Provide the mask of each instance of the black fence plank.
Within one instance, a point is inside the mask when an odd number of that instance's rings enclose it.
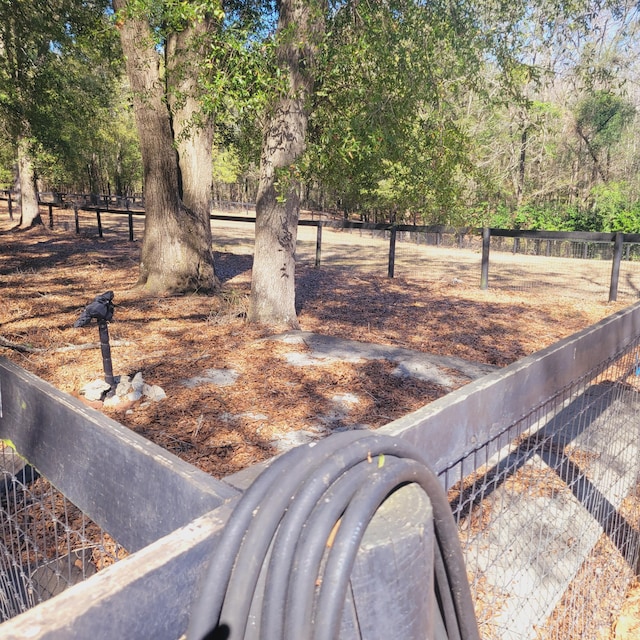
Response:
[[[397,230],[396,226],[391,227],[391,231],[389,249],[388,272],[388,278],[394,278],[395,262],[396,242]]]
[[[485,290],[488,288],[489,274],[490,239],[490,229],[484,227],[482,235],[482,247],[481,270],[481,289]]]
[[[623,251],[623,241],[624,235],[621,233],[616,233],[615,238],[613,259],[611,276],[609,298],[608,302],[613,302],[617,300],[618,286],[620,267]]]
[[[491,228],[490,232],[492,236],[503,237],[562,240],[584,241],[595,242],[613,242],[615,238],[615,233],[580,232],[578,231],[569,232],[538,230],[523,230],[501,229]]]
[[[376,432],[405,438],[416,445],[437,474],[453,465],[483,443],[488,443],[523,416],[525,410],[541,405],[556,393],[592,370],[595,363],[604,361],[623,351],[640,333],[640,303],[636,303],[588,328],[530,356],[524,358],[501,370],[474,381],[410,414],[379,428]]]
[[[140,549],[237,495],[237,491],[226,484],[215,479],[78,400],[56,389],[51,385],[4,358],[0,358],[0,437],[12,440],[17,450],[74,504],[130,551]]]

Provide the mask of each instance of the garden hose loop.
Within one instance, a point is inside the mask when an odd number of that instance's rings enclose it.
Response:
[[[479,636],[457,530],[446,496],[437,478],[414,448],[406,440],[360,431],[351,431],[334,434],[316,443],[295,448],[274,460],[251,485],[238,502],[223,531],[195,602],[187,634],[188,640],[243,640],[250,634],[263,640],[333,640],[338,636],[352,568],[366,528],[379,508],[392,493],[408,484],[415,484],[425,493],[431,503],[435,536],[434,573],[436,611],[433,626],[438,639],[478,640]],[[328,549],[327,540],[333,535],[333,541]],[[253,628],[246,629],[251,617]]]

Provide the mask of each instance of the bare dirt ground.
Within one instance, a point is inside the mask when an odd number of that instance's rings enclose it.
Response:
[[[42,228],[21,232],[12,231],[6,211],[0,210],[0,354],[76,397],[83,384],[103,376],[100,348],[77,348],[98,342],[96,325],[81,329],[72,327],[82,310],[97,294],[113,289],[117,307],[110,328],[115,375],[141,372],[146,382],[161,386],[169,397],[161,402],[127,407],[128,411],[102,409],[111,417],[205,471],[219,478],[274,455],[274,441],[293,430],[312,427],[337,393],[351,393],[361,399],[334,426],[344,428],[363,423],[376,428],[443,395],[446,390],[431,383],[391,375],[393,364],[379,361],[359,363],[334,362],[317,367],[294,367],[284,359],[293,346],[264,339],[276,329],[248,325],[244,319],[250,286],[251,248],[246,229],[219,227],[216,259],[223,286],[220,296],[149,297],[135,288],[141,233],[137,229],[137,241],[130,243],[120,222],[107,226],[103,240],[97,237],[94,225],[76,235],[68,220],[57,219],[54,230]],[[478,253],[452,249],[429,264],[427,251],[428,277],[423,266],[390,279],[384,275],[385,255],[373,257],[374,271],[357,239],[342,233],[339,240],[361,255],[358,269],[333,263],[316,269],[304,260],[297,271],[299,319],[302,329],[333,336],[464,358],[475,362],[504,366],[594,323],[630,303],[629,299],[608,305],[604,296],[563,297],[552,288],[505,291],[478,289],[479,276],[461,277],[463,263],[478,264]],[[183,382],[210,369],[232,369],[240,373],[237,383],[222,388],[209,384],[191,387]],[[301,255],[310,250],[312,238],[301,237]],[[569,289],[574,276],[569,271],[564,276]],[[619,640],[640,636],[619,634]]]

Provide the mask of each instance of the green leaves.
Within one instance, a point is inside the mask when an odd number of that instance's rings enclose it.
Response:
[[[110,25],[106,1],[53,0],[39,5],[23,0],[0,4],[0,122],[6,137],[15,146],[19,139],[30,141],[30,154],[35,158],[41,177],[48,167],[55,167],[58,174],[64,173],[64,165],[69,165],[72,156],[79,155],[80,139],[88,137],[94,128],[96,115],[110,104],[115,72],[121,58],[116,34]],[[85,174],[87,165],[84,161],[81,165]]]
[[[596,150],[613,145],[620,140],[624,129],[631,121],[635,113],[635,107],[628,101],[605,90],[599,90],[587,95],[577,106],[576,125],[591,145],[592,149]]]
[[[331,16],[328,31],[331,35],[325,43],[310,127],[309,166],[314,168],[314,177],[336,194],[348,209],[415,215],[439,216],[446,200],[449,205],[456,199],[457,177],[465,162],[466,138],[457,124],[457,99],[464,87],[472,84],[473,70],[478,67],[475,22],[463,3],[417,2],[410,0],[395,0],[382,3],[345,3]]]

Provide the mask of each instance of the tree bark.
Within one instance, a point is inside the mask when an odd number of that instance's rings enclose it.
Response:
[[[122,46],[126,59],[126,68],[131,88],[142,157],[146,215],[145,230],[142,248],[138,285],[151,293],[211,292],[217,288],[211,245],[211,235],[208,211],[205,223],[202,211],[193,210],[182,201],[180,190],[180,171],[165,86],[160,73],[160,60],[148,23],[142,19],[126,17],[118,20]],[[127,0],[114,0],[114,10],[119,11],[126,8]]]
[[[527,150],[529,126],[528,124],[524,124],[521,132],[520,143],[520,153],[518,167],[518,172],[516,196],[516,203],[519,208],[522,205],[524,192],[526,172]]]
[[[576,131],[581,139],[583,140],[589,154],[593,162],[594,172],[598,174],[603,182],[607,182],[607,177],[599,161],[598,156],[586,134],[583,131],[581,126],[576,122]],[[595,182],[595,175],[593,181],[591,182]]]
[[[319,40],[324,31],[325,2],[321,0],[281,0],[277,34],[279,40],[277,56],[279,65],[288,80],[287,87],[275,100],[267,122],[263,139],[256,209],[255,243],[250,302],[248,317],[250,322],[299,328],[295,305],[295,255],[301,186],[296,162],[304,153],[308,116],[308,100],[313,87],[315,66]]]
[[[17,152],[18,184],[19,190],[18,199],[20,210],[20,223],[19,227],[22,229],[30,228],[43,223],[39,213],[38,198],[35,172],[28,141],[25,137],[19,137],[17,145]]]
[[[201,53],[203,37],[212,26],[207,18],[185,30],[171,35],[167,42],[167,86],[170,88],[168,98],[172,116],[172,123],[178,162],[178,178],[180,194],[184,205],[194,214],[199,226],[199,235],[203,244],[209,247],[212,272],[210,276],[217,287],[219,283],[214,268],[210,217],[212,204],[213,177],[212,172],[212,159],[214,128],[211,117],[202,113],[198,99],[198,70],[195,62]]]

